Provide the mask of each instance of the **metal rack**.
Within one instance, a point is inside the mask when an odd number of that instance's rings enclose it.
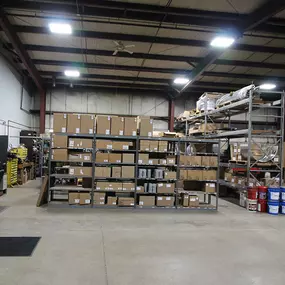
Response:
[[[84,188],[72,185],[52,186],[51,179],[52,177],[63,178],[82,178],[83,176],[64,174],[57,174],[51,173],[54,163],[59,162],[76,162],[71,160],[63,161],[51,160],[51,151],[52,147],[50,143],[49,172],[49,199],[48,197],[49,204],[54,204],[51,206],[62,207],[66,207],[65,203],[53,203],[53,192],[60,191],[67,193],[69,191],[78,191],[89,192],[91,197],[91,202],[89,207],[94,208],[118,208],[111,205],[94,205],[94,193],[98,192],[101,193],[111,192],[118,193],[128,193],[133,195],[135,201],[134,206],[128,208],[141,208],[146,209],[155,208],[160,209],[169,208],[180,209],[184,208],[178,205],[179,189],[175,189],[175,193],[158,193],[138,192],[137,187],[141,181],[152,182],[174,182],[180,179],[180,169],[186,166],[179,165],[179,159],[181,151],[180,146],[187,143],[218,145],[220,148],[220,141],[212,139],[211,140],[205,139],[176,138],[156,137],[124,136],[119,136],[92,134],[88,135],[61,133],[54,133],[57,135],[81,138],[89,138],[93,140],[93,148],[88,150],[92,151],[92,162],[87,162],[92,165],[92,188]],[[95,166],[123,166],[125,165],[135,166],[135,176],[130,178],[96,177],[95,176]],[[139,195],[159,195],[174,196],[176,201],[174,207],[159,207],[155,206],[151,207],[144,207],[137,205]],[[97,151],[134,153],[135,157],[134,163],[112,163],[96,162]],[[176,169],[176,179],[138,178],[138,170],[140,167],[149,168],[163,167]],[[216,193],[207,193],[200,191],[187,191],[190,195],[196,193],[204,195],[204,204],[199,207],[195,207],[195,209],[210,210],[218,210],[219,184],[219,168],[217,165],[217,179],[213,181],[204,180],[200,182],[216,182]],[[166,154],[175,156],[176,163],[167,165],[163,164],[142,164],[138,163],[139,153],[145,153],[161,155]],[[97,181],[118,181],[135,182],[135,191],[115,190],[96,190],[94,184]],[[96,148],[97,139],[116,140],[122,141],[124,140],[133,141],[135,147],[130,150],[100,149]],[[139,145],[141,140],[167,141],[171,147],[169,151],[143,151],[139,150]],[[216,205],[210,205],[212,199],[207,197],[216,196]],[[70,205],[70,207],[82,207],[82,205]],[[199,166],[199,169],[207,169],[208,167]],[[217,155],[219,158],[219,153],[211,153],[211,155]],[[194,207],[189,207],[188,209],[194,209]],[[191,165],[186,167],[191,169]],[[197,169],[194,165],[192,168]]]

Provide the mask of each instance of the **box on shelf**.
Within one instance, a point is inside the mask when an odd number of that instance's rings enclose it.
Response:
[[[136,188],[136,192],[140,193],[143,192],[144,192],[144,186],[137,186]]]
[[[138,164],[148,164],[149,162],[149,154],[144,154],[140,153],[139,156],[138,160]]]
[[[85,205],[90,204],[91,200],[90,193],[80,193],[80,205]]]
[[[174,197],[166,196],[157,196],[156,206],[157,205],[159,207],[173,207],[174,205]]]
[[[165,159],[159,159],[159,164],[162,165],[167,165],[167,160]]]
[[[132,142],[122,141],[113,141],[112,144],[113,149],[116,150],[129,150],[132,145],[133,147],[133,143]]]
[[[53,116],[53,132],[58,133],[66,133],[67,131],[67,114],[63,113],[54,113]]]
[[[123,136],[124,134],[124,117],[112,116],[111,117],[111,135],[119,136]]]
[[[152,165],[158,165],[159,163],[159,159],[154,158],[150,158],[149,160],[149,164]]]
[[[93,141],[92,139],[76,138],[69,138],[69,148],[93,148]]]
[[[158,183],[157,186],[157,193],[174,193],[175,185],[175,183]]]
[[[70,205],[77,204],[81,203],[80,202],[80,196],[79,192],[69,192],[68,196],[68,200]]]
[[[183,166],[187,165],[187,156],[183,155],[180,155],[179,160],[180,158],[179,164]]]
[[[165,159],[167,160],[167,165],[175,165],[176,163],[176,157],[174,156],[169,156]]]
[[[68,160],[70,161],[87,162],[91,162],[92,160],[92,154],[90,153],[85,153],[73,152],[69,152],[68,156]]]
[[[203,190],[207,193],[215,193],[216,191],[216,184],[214,183],[205,183]]]
[[[150,141],[148,140],[140,140],[140,150],[143,151],[150,151]]]
[[[138,121],[137,117],[125,117],[124,120],[124,135],[127,136],[136,136],[137,134],[137,127]]]
[[[97,167],[96,165],[95,170],[95,177],[111,177],[111,168],[107,167]]]
[[[110,163],[121,163],[122,161],[122,154],[120,153],[109,153],[108,155],[108,159]]]
[[[95,192],[93,198],[93,204],[96,205],[104,205],[105,203],[105,198],[106,194],[104,193],[99,193]]]
[[[96,140],[96,149],[112,149],[112,141],[108,140]]]
[[[95,161],[98,163],[108,163],[109,161],[109,154],[107,153],[103,153],[97,152],[96,154]]]
[[[180,170],[180,174],[179,178],[183,180],[187,180],[187,176],[188,176],[187,170],[181,169]]]
[[[53,160],[66,161],[68,157],[68,154],[67,149],[52,149],[51,152],[51,160]]]
[[[134,163],[135,157],[135,155],[133,154],[127,153],[123,153],[122,156],[122,162],[125,163]]]
[[[95,189],[98,190],[107,190],[106,187],[107,187],[107,183],[105,182],[98,181],[97,180]]]
[[[115,178],[121,178],[121,167],[112,167],[112,177]]]
[[[118,205],[121,206],[134,206],[134,198],[126,197],[118,197]]]
[[[144,136],[151,137],[153,136],[153,120],[148,117],[140,117],[140,136]]]
[[[126,191],[134,191],[135,189],[135,183],[123,182],[122,185],[123,183],[122,187],[123,189],[121,190]]]
[[[79,134],[80,132],[81,119],[81,115],[79,114],[68,114],[67,123],[67,133],[74,133]]]
[[[150,140],[149,143],[149,147],[150,151],[153,151],[154,152],[158,151],[158,141],[154,141]]]
[[[110,116],[98,115],[96,117],[96,132],[97,134],[106,135],[110,135],[111,123],[111,118]]]
[[[51,147],[54,148],[67,148],[67,136],[63,135],[58,135],[52,134],[51,141]]]
[[[121,177],[124,178],[134,178],[135,176],[135,167],[133,166],[122,166],[122,170]]]
[[[95,119],[95,115],[82,114],[81,116],[80,133],[83,134],[93,134],[94,132]]]
[[[86,176],[90,176],[91,178],[92,174],[92,167],[73,166],[70,166],[69,169],[69,174],[72,175],[76,176],[79,175]]]
[[[200,166],[201,166],[202,161],[201,156],[186,156],[187,165]]]
[[[107,205],[112,206],[117,205],[117,199],[119,199],[115,196],[116,197],[110,196],[108,196],[107,201]]]
[[[146,196],[140,195],[139,200],[139,205],[142,206],[149,206],[147,207],[155,206],[155,196]]]
[[[167,152],[168,150],[168,142],[166,141],[159,141],[158,144],[158,151],[163,152]]]
[[[216,180],[217,178],[217,171],[215,170],[203,170],[202,172],[203,174],[202,179],[205,180]]]
[[[197,181],[203,180],[203,171],[199,170],[187,170],[187,180],[199,180]]]
[[[215,156],[203,156],[202,159],[202,165],[204,166],[217,167],[218,165],[218,158]]]
[[[184,207],[189,207],[189,194],[186,193],[182,193],[181,196],[181,205]]]
[[[189,195],[189,207],[199,207],[199,197],[196,195]]]
[[[228,172],[225,172],[224,175],[224,180],[230,182],[231,182],[232,177],[232,173]]]
[[[107,182],[108,185],[107,186],[108,189],[107,190],[122,191],[123,189],[123,183],[119,182]]]
[[[177,177],[177,172],[173,171],[165,171],[164,173],[165,179],[176,179]]]
[[[175,188],[185,189],[184,188],[184,181],[182,180],[177,180],[175,183]]]

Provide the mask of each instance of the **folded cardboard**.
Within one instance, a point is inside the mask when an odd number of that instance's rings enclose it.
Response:
[[[157,193],[174,193],[175,185],[174,183],[158,183],[157,186]]]
[[[97,134],[110,135],[111,123],[111,117],[109,116],[97,115],[96,118],[96,132]]]
[[[158,151],[161,152],[167,152],[168,148],[168,142],[166,141],[159,141],[158,144]]]
[[[164,173],[165,179],[176,179],[177,177],[177,172],[173,171],[165,171]]]
[[[80,133],[83,134],[92,134],[94,133],[95,115],[82,114],[81,116]]]
[[[97,152],[96,154],[95,161],[98,163],[108,163],[109,161],[109,154],[107,153],[103,153]]]
[[[123,117],[113,116],[111,118],[111,135],[121,136],[124,135],[124,119]]]
[[[111,168],[107,167],[100,167],[96,166],[95,169],[95,177],[111,177]]]
[[[158,141],[152,141],[152,139],[149,143],[149,147],[150,151],[157,152],[158,150]]]
[[[144,196],[140,195],[139,200],[139,205],[142,206],[149,206],[147,207],[155,206],[155,196]]]
[[[124,178],[131,178],[135,177],[135,167],[133,166],[122,166],[122,170],[121,177]]]
[[[120,197],[118,197],[118,205],[121,206],[134,206],[134,198]]]
[[[196,195],[189,195],[189,207],[198,207],[199,205],[199,197]]]
[[[129,150],[130,148],[133,144],[132,142],[122,141],[113,141],[112,144],[112,148],[115,150]]]
[[[69,138],[69,145],[68,143],[69,148],[91,148],[93,147],[93,143],[92,139],[75,138]]]
[[[217,171],[215,170],[203,170],[202,172],[203,174],[202,179],[205,180],[216,180],[217,178]]]
[[[70,166],[69,169],[69,173],[70,175],[79,176],[92,176],[92,167],[73,166]]]
[[[51,138],[51,147],[54,148],[67,148],[67,136],[64,135],[60,136],[62,135],[57,135],[53,134]]]
[[[186,156],[186,159],[187,165],[194,166],[200,166],[201,164],[201,156]]]
[[[162,165],[166,165],[167,164],[167,160],[165,159],[159,159],[159,164]]]
[[[124,191],[134,191],[135,189],[135,183],[123,182],[122,185],[123,183],[122,187]]]
[[[187,170],[181,169],[180,169],[180,174],[179,178],[183,180],[187,180],[187,175],[188,177]]]
[[[90,153],[85,153],[73,152],[69,152],[68,156],[68,160],[70,161],[87,162],[91,162],[92,160],[92,154]]]
[[[176,161],[176,157],[174,156],[168,156],[167,159],[167,165],[175,165]]]
[[[144,192],[144,186],[137,186],[136,188],[136,192],[140,193],[143,192]]]
[[[139,156],[138,160],[138,164],[148,164],[149,162],[149,154],[144,154],[140,153]]]
[[[181,196],[181,205],[184,207],[188,207],[189,205],[189,194],[185,193],[182,193]]]
[[[66,133],[67,131],[67,114],[63,113],[54,113],[53,118],[53,132],[58,133]]]
[[[96,149],[112,149],[112,141],[108,140],[96,140]]]
[[[124,135],[127,136],[136,136],[137,134],[137,117],[125,117],[124,120]]]
[[[166,196],[157,196],[156,206],[157,205],[159,207],[173,207],[174,205],[174,197]]]
[[[66,161],[68,157],[67,150],[68,149],[52,149],[51,152],[51,160],[53,160]]]
[[[203,180],[203,171],[199,170],[187,170],[187,180]]]
[[[141,117],[140,120],[140,136],[144,136],[151,137],[153,136],[153,120],[148,117]]]
[[[150,149],[150,141],[148,140],[140,140],[140,150],[143,151],[149,151]]]
[[[134,163],[135,156],[133,155],[135,154],[123,153],[122,156],[122,162],[125,163]]]
[[[109,206],[113,205],[113,206],[117,205],[117,197],[115,196],[116,197],[108,196],[107,201],[107,205],[111,205]]]
[[[121,178],[121,169],[122,171],[121,167],[112,167],[112,177],[115,178]]]
[[[79,204],[80,202],[80,194],[77,192],[69,192],[68,196],[68,200],[70,205],[75,204]]]
[[[204,190],[206,193],[215,193],[216,191],[216,184],[214,183],[205,183]]]
[[[90,193],[80,193],[80,205],[83,205],[90,204],[91,200]]]
[[[79,114],[68,114],[67,123],[67,133],[75,134],[79,134],[80,132],[81,119],[81,115]]]
[[[101,193],[95,192],[93,198],[93,204],[96,205],[104,205],[105,203],[105,198],[106,194],[105,193]]]

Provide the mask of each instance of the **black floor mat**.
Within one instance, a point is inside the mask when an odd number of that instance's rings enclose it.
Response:
[[[5,257],[12,256],[31,256],[41,237],[0,237],[0,256],[2,257],[7,256]]]

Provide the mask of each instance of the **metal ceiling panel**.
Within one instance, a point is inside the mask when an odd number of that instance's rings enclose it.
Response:
[[[274,39],[268,43],[267,46],[276,47],[280,47],[284,48],[285,46],[285,39]]]
[[[280,77],[285,76],[285,70],[271,70],[265,75],[272,76],[282,76]]]
[[[285,19],[285,10],[275,15],[276,18],[280,18]]]
[[[250,68],[249,67],[235,66],[231,71],[231,73],[235,73],[240,74],[246,73]]]
[[[225,83],[229,83],[233,81],[233,79],[232,78],[216,77],[202,76],[204,77],[200,78],[201,79],[197,81],[202,82],[213,82],[213,84],[216,82]]]
[[[97,69],[89,68],[88,71],[89,74],[109,75],[118,76],[131,76],[136,77],[138,76],[138,72],[136,71],[127,71],[119,70],[121,71],[113,70],[109,70]]]
[[[139,72],[139,77],[154,78],[164,79],[168,79],[171,80],[177,76],[179,76],[178,74],[176,75],[172,74],[160,73],[144,72]]]
[[[60,72],[64,72],[65,68],[66,69],[65,67],[49,65],[36,65],[37,68],[42,71]],[[76,69],[80,71],[80,73],[88,73],[88,70],[85,68],[78,68]]]
[[[273,55],[264,61],[264,62],[269,63],[281,63],[281,64],[285,63],[285,55],[276,54],[274,55]]]
[[[248,58],[248,62],[249,61],[259,62],[258,61],[262,62],[264,61],[271,56],[273,55],[270,53],[254,53]]]
[[[207,67],[206,71],[221,72],[231,72],[231,69],[232,71],[235,67],[236,66],[226,65],[217,65],[213,64],[208,68]]]
[[[135,66],[139,66],[142,64],[143,60],[141,59],[128,59],[116,57],[115,56],[113,57],[97,56],[87,55],[87,62],[92,63],[96,63],[109,64],[114,66],[117,65],[124,65]]]
[[[192,39],[198,40],[202,40],[209,41],[213,36],[213,34],[211,33],[202,32],[192,31],[186,31],[188,30],[183,31],[179,30],[163,29],[161,28],[158,33],[157,36],[160,37],[179,38]]]
[[[244,74],[254,74],[261,75],[265,75],[272,69],[265,68],[251,68]]]
[[[165,61],[147,60],[146,59],[143,66],[146,67],[150,67],[167,68],[180,69],[184,69],[185,71],[189,70],[189,72],[192,68],[188,63],[184,62],[179,62]]]
[[[47,52],[35,51],[28,51],[29,54],[32,59],[37,59],[56,60],[60,60],[78,62],[85,62],[85,56],[82,54],[78,54],[60,53]]]
[[[238,43],[242,44],[259,45],[266,45],[272,40],[269,38],[260,37],[254,36],[255,37],[245,35],[243,37],[239,39]]]
[[[246,60],[251,56],[253,55],[253,52],[243,51],[228,50],[224,52],[224,53],[219,59],[236,60]]]

